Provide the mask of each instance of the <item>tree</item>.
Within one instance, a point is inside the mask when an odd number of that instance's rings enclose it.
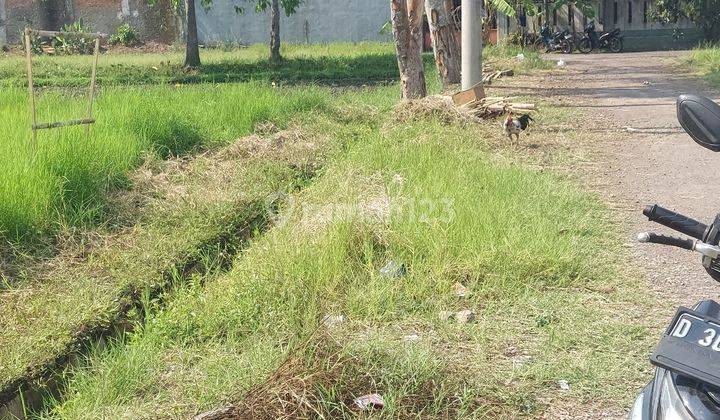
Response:
[[[460,46],[456,37],[456,30],[451,13],[452,0],[425,0],[425,8],[428,19],[436,66],[444,87],[446,88],[451,84],[455,84],[460,83],[461,73],[461,57]]]
[[[187,68],[195,68],[200,66],[201,62],[199,54],[199,44],[196,17],[196,9],[195,0],[170,0],[170,4],[175,14],[184,17],[185,29],[186,52],[185,56],[184,65]],[[213,0],[201,0],[201,5],[205,10],[209,10]],[[158,0],[147,0],[147,4],[152,7],[158,5]]]
[[[186,28],[186,50],[184,66],[188,68],[195,68],[200,66],[201,64],[199,53],[199,46],[197,28],[195,4],[195,0],[185,0]]]
[[[403,99],[414,99],[426,96],[426,89],[422,56],[422,10],[423,0],[391,0],[391,17],[401,83]]]
[[[665,24],[677,24],[680,19],[686,18],[703,30],[706,40],[713,42],[720,41],[720,0],[658,0],[654,9],[650,13],[650,17],[656,21]]]
[[[304,0],[245,0],[255,4],[255,11],[259,13],[267,11],[270,7],[271,26],[270,37],[270,55],[272,63],[277,63],[281,61],[280,46],[281,42],[280,31],[280,9],[282,8],[288,17],[295,13],[298,7],[302,4]],[[241,13],[244,11],[242,7],[236,7],[236,12]]]
[[[271,8],[270,12],[271,18],[270,45],[270,56],[271,62],[276,63],[281,62],[280,47],[280,19],[279,0],[272,0]]]

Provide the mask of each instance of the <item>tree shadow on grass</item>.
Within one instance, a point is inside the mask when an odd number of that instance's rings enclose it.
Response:
[[[378,54],[349,57],[293,58],[283,60],[281,64],[275,66],[266,60],[253,62],[227,61],[203,65],[197,72],[186,73],[178,76],[171,81],[177,83],[217,83],[240,82],[255,80],[282,83],[317,83],[350,82],[355,81],[359,84],[363,84],[392,81],[398,79],[398,71],[396,57],[391,54],[378,55]]]
[[[185,70],[178,64],[161,63],[157,65],[134,65],[116,64],[98,67],[98,84],[103,86],[124,85],[223,83],[233,83],[253,81],[264,81],[285,84],[362,85],[372,85],[396,81],[399,77],[396,56],[392,54],[368,54],[350,57],[336,56],[314,57],[296,57],[284,59],[279,65],[273,65],[267,60],[250,60],[231,59],[203,64],[199,69]],[[51,69],[39,69],[35,75],[34,82],[37,87],[49,86],[58,87],[85,87],[88,83],[88,76],[73,65],[53,65]],[[0,74],[0,84],[25,86],[26,78]],[[432,57],[425,55],[426,65],[432,63]]]

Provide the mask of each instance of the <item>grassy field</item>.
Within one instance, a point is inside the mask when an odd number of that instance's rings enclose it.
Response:
[[[204,49],[202,53],[203,67],[194,71],[185,71],[182,67],[184,57],[182,52],[127,54],[108,54],[99,61],[98,80],[101,85],[112,85],[196,83],[202,82],[213,83],[244,82],[253,80],[301,83],[322,82],[355,83],[360,84],[381,81],[394,81],[397,77],[397,63],[392,44],[369,43],[347,44],[309,45],[284,45],[282,50],[285,60],[281,67],[271,66],[267,58],[267,47],[259,45],[246,48],[226,50],[218,49]],[[34,59],[35,75],[38,85],[84,86],[88,84],[91,56],[78,57],[62,56],[39,56]],[[0,84],[19,85],[26,83],[24,58],[19,55],[12,55],[0,62]]]
[[[720,85],[720,46],[705,45],[692,50],[686,61],[693,69],[699,72],[707,78],[712,83],[716,85]]]
[[[5,140],[0,147],[0,153],[7,157],[0,165],[0,195],[5,198],[0,205],[0,234],[17,244],[27,238],[45,237],[64,225],[75,225],[102,220],[105,193],[125,183],[124,173],[139,164],[147,152],[161,156],[185,154],[194,150],[216,146],[252,132],[256,124],[269,120],[281,125],[299,112],[320,112],[333,98],[330,90],[307,85],[314,80],[326,78],[372,82],[375,77],[367,72],[380,72],[385,80],[395,80],[398,66],[388,44],[333,45],[323,46],[288,46],[285,51],[287,62],[264,77],[266,48],[255,47],[229,52],[212,50],[205,52],[203,72],[216,72],[214,65],[252,74],[258,81],[235,84],[163,85],[147,87],[109,86],[101,89],[94,111],[98,121],[87,140],[81,127],[41,131],[36,153],[30,143],[27,93],[19,87],[5,87],[0,111],[8,118],[0,128],[0,134]],[[165,70],[167,74],[185,76],[180,68],[181,57],[178,53],[133,55],[110,55],[102,57],[100,75],[111,79],[106,84],[166,83],[172,79],[156,76],[155,64],[160,61],[172,63]],[[37,106],[39,122],[47,122],[80,118],[86,113],[87,101],[81,89],[51,89],[41,90]],[[88,81],[83,64],[89,64],[90,57],[59,57],[40,57],[37,64],[39,78],[48,75],[47,82],[55,86],[75,85],[78,80]],[[0,82],[11,85],[22,83],[22,61],[19,56],[0,61]],[[286,79],[271,74],[302,78],[306,85],[282,90],[272,84]],[[514,55],[514,50],[488,49],[488,58],[496,61]],[[538,67],[539,59],[530,57],[524,63],[510,63],[525,69]],[[429,83],[437,89],[435,72],[429,68]],[[369,56],[385,61],[382,65]]]
[[[54,366],[65,389],[62,395],[47,396],[37,418],[123,418],[184,417],[231,402],[246,418],[353,417],[352,398],[379,391],[388,403],[382,417],[514,418],[552,413],[555,407],[624,408],[642,381],[649,344],[643,321],[634,320],[646,300],[639,282],[624,281],[618,238],[605,208],[568,179],[536,167],[530,150],[504,149],[497,122],[444,124],[432,117],[397,122],[393,109],[399,89],[396,83],[361,85],[383,66],[362,61],[369,55],[390,56],[394,73],[397,67],[388,45],[363,44],[354,49],[347,45],[287,47],[288,66],[264,72],[264,48],[204,52],[210,75],[213,63],[260,76],[246,83],[173,85],[179,80],[152,73],[159,59],[178,67],[180,55],[108,56],[97,110],[99,121],[89,145],[77,146],[83,130],[46,133],[34,158],[28,148],[22,89],[12,86],[9,114],[25,119],[3,132],[16,142],[4,153],[16,153],[26,171],[39,171],[15,192],[17,196],[51,179],[52,183],[35,219],[16,211],[15,238],[68,225],[79,226],[80,233],[62,239],[54,256],[31,270],[21,271],[0,289],[0,391],[22,383],[18,379],[41,375],[58,356],[74,352],[79,340],[120,321],[134,323],[134,331],[94,349],[78,367]],[[83,101],[70,89],[44,91],[40,109],[50,118],[68,117]],[[501,68],[511,67],[520,72],[552,67],[531,54],[517,63],[514,49],[487,49],[487,58]],[[66,68],[53,85],[74,86],[82,71],[67,57],[42,57],[48,71],[55,60]],[[439,318],[442,311],[474,310],[477,322],[465,325]],[[10,86],[22,83],[12,58],[0,66],[0,79]],[[558,123],[578,116],[544,107],[537,124]],[[539,131],[531,138],[538,148],[573,139]],[[379,272],[391,260],[405,265],[406,275],[390,279]],[[353,88],[318,86],[342,73]],[[344,315],[345,322],[328,328],[322,320],[327,315]],[[464,284],[470,295],[462,299],[454,294],[455,283]],[[439,89],[434,70],[428,66],[431,92]],[[569,392],[558,389],[561,379],[571,383]],[[165,86],[111,86],[151,82]],[[256,130],[258,135],[231,142]]]
[[[100,59],[98,70],[98,81],[102,85],[167,84],[245,82],[255,80],[280,83],[309,83],[359,85],[381,82],[393,82],[398,78],[397,62],[393,45],[377,43],[337,43],[325,45],[283,44],[282,51],[284,61],[282,66],[271,66],[267,58],[267,47],[260,45],[233,50],[207,49],[202,51],[203,67],[195,71],[182,70],[183,56],[182,52],[131,54],[107,54]],[[91,61],[91,56],[39,56],[34,59],[35,83],[40,86],[87,86]],[[23,86],[26,82],[24,58],[17,54],[10,54],[0,61],[0,85]],[[513,47],[488,47],[485,54],[490,59],[504,59],[514,56],[521,51]],[[528,62],[522,64],[523,68],[548,68],[547,64],[535,54],[528,54]],[[425,54],[425,63],[432,64],[432,54]]]
[[[125,174],[140,163],[145,154],[150,153],[160,156],[181,155],[203,148],[225,143],[237,137],[251,133],[257,123],[272,120],[280,124],[299,112],[317,111],[329,101],[329,94],[308,87],[281,93],[269,86],[256,83],[238,85],[134,88],[106,88],[99,95],[95,108],[99,119],[88,139],[84,134],[84,128],[76,127],[39,132],[37,150],[33,150],[30,138],[26,93],[14,88],[3,94],[2,114],[10,116],[0,127],[0,136],[4,139],[0,151],[5,158],[0,165],[0,230],[9,240],[20,241],[27,235],[38,237],[56,231],[59,224],[79,225],[101,220],[106,192],[122,186],[126,182]],[[87,99],[54,92],[41,95],[38,107],[38,119],[46,122],[80,118],[86,111]]]
[[[635,283],[618,280],[616,238],[602,206],[562,178],[496,162],[489,148],[497,138],[492,123],[481,127],[445,126],[432,119],[400,124],[376,123],[388,117],[381,114],[366,118],[337,121],[316,121],[330,137],[347,146],[332,156],[321,177],[287,202],[280,224],[242,251],[227,274],[213,274],[179,288],[167,305],[156,309],[141,329],[91,356],[70,382],[66,400],[51,400],[46,417],[82,418],[93,412],[98,418],[184,417],[231,402],[248,418],[320,417],[352,418],[352,398],[379,391],[388,403],[382,417],[511,418],[543,414],[549,397],[581,404],[629,404],[627,377],[635,378],[648,347],[645,328],[619,315],[618,307],[635,307],[643,298]],[[462,325],[439,319],[441,311],[471,309],[477,314],[477,323]],[[407,265],[407,275],[395,279],[382,276],[379,270],[391,260]],[[327,328],[321,320],[327,315],[345,315],[343,324]],[[471,291],[469,298],[456,298],[452,288],[459,281]],[[560,379],[571,383],[571,392],[558,392]],[[404,339],[417,333],[419,342]]]

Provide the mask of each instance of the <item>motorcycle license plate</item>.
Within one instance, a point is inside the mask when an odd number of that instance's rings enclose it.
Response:
[[[652,364],[720,388],[720,320],[713,319],[690,309],[681,307],[677,312],[671,324],[662,338],[655,351],[650,358]]]

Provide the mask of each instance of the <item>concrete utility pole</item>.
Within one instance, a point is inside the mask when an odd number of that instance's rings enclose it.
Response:
[[[462,42],[461,51],[461,70],[462,68],[461,81],[462,89],[466,90],[471,88],[482,81],[482,38],[483,34],[482,25],[483,12],[482,11],[482,0],[462,0],[461,7],[462,28],[461,33]]]
[[[6,21],[7,20],[5,6],[5,0],[0,0],[0,48],[7,44]]]

